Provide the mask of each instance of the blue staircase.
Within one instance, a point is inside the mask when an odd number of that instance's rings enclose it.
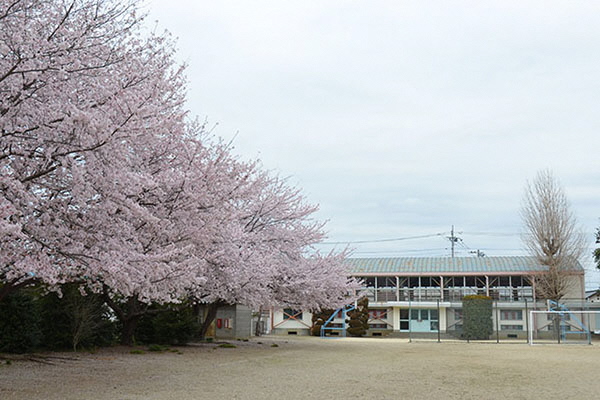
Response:
[[[356,306],[352,305],[353,306],[346,306],[338,309],[334,311],[330,317],[325,322],[321,327],[320,332],[320,338],[333,338],[346,337],[346,316],[348,312],[354,310]],[[342,314],[343,322],[342,327],[334,327],[330,325],[334,319],[336,315],[341,312]],[[341,331],[341,334],[336,336],[327,336],[326,333],[332,331]]]
[[[568,343],[568,335],[586,335],[587,342],[591,344],[591,333],[587,326],[578,318],[576,314],[572,313],[566,305],[552,300],[548,300],[548,305],[549,311],[555,311],[560,317],[560,338],[564,343]],[[567,330],[567,325],[576,328],[576,330]],[[570,321],[567,323],[564,321]]]

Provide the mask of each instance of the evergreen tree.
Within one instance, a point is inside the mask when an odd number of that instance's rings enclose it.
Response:
[[[348,318],[345,322],[350,326],[347,328],[347,332],[350,336],[359,337],[364,336],[369,328],[368,322],[369,318],[368,303],[368,297],[363,297],[358,301],[355,309],[347,313]]]

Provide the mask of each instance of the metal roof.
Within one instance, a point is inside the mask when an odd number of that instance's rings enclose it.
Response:
[[[501,256],[497,257],[402,257],[380,258],[348,258],[345,262],[349,266],[351,275],[371,274],[376,275],[388,274],[393,275],[403,274],[412,275],[462,274],[500,274],[513,273],[520,274],[544,271],[548,268],[540,264],[535,257],[525,256]],[[573,269],[573,272],[583,274],[583,268],[579,262]]]

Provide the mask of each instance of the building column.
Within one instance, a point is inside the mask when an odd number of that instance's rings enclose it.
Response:
[[[393,331],[400,331],[400,308],[398,307],[392,307],[392,319]]]

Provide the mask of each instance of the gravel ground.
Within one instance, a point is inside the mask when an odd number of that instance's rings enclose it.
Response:
[[[130,354],[131,349],[120,347],[100,350],[96,353],[50,353],[48,360],[51,364],[17,360],[0,366],[0,399],[223,399],[347,399],[362,398],[385,399],[567,399],[582,396],[595,399],[600,391],[600,345],[552,345],[530,346],[524,344],[408,342],[402,339],[347,338],[337,339],[266,337],[245,342],[233,342],[238,348],[221,348],[214,344],[192,345],[158,353]]]

